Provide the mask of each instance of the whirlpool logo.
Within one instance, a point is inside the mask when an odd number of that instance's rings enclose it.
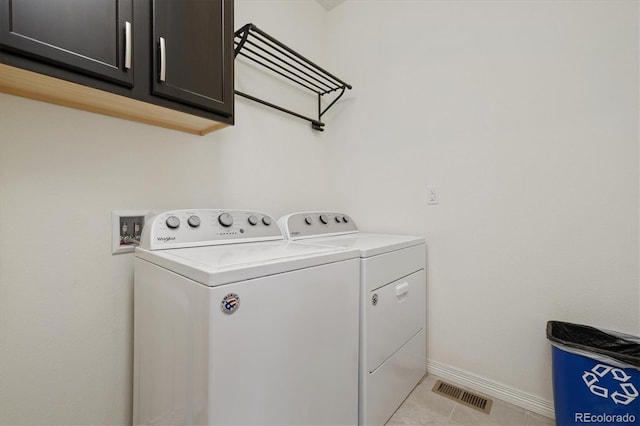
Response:
[[[175,237],[171,237],[168,236],[164,237],[157,237],[157,241],[162,242],[168,242],[176,239]]]

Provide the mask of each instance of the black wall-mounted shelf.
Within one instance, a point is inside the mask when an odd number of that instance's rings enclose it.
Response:
[[[254,24],[248,23],[234,33],[235,57],[239,55],[317,94],[318,102],[318,119],[313,119],[269,102],[236,90],[235,94],[297,117],[309,121],[313,129],[323,131],[325,124],[321,121],[323,116],[342,96],[347,88],[352,90],[352,86],[310,61],[295,51],[258,28]],[[335,95],[326,108],[322,109],[322,98],[327,95]]]

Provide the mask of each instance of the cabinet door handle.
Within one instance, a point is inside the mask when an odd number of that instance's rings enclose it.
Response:
[[[159,41],[160,45],[160,81],[163,82],[166,80],[166,50],[165,39],[161,36]]]
[[[124,69],[131,69],[131,56],[132,48],[131,27],[131,23],[126,21],[125,26],[125,60]]]

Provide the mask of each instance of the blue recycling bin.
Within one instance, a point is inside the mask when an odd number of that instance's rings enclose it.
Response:
[[[571,425],[640,425],[640,341],[638,337],[583,325],[554,321],[548,321],[547,326],[547,337],[552,345],[553,385],[556,425],[560,426]]]

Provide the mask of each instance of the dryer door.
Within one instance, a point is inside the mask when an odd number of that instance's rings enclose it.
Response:
[[[366,330],[369,353],[368,360],[368,371],[372,372],[397,351],[415,335],[424,328],[426,299],[424,270],[420,270],[412,274],[397,280],[370,292],[367,305],[367,319],[368,325]]]

